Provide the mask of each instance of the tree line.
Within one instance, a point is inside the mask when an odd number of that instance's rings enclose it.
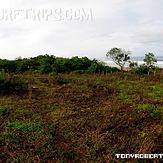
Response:
[[[1,72],[2,70],[6,73],[19,73],[30,72],[49,73],[53,73],[51,72],[60,73],[76,72],[80,73],[97,73],[101,72],[105,73],[109,73],[114,72],[119,70],[116,68],[110,67],[106,65],[106,64],[95,59],[92,60],[85,57],[80,58],[76,56],[71,58],[55,57],[54,55],[50,55],[46,54],[47,55],[40,55],[36,57],[21,59],[23,58],[18,58],[14,60],[0,59],[0,68]]]
[[[127,62],[131,71],[138,74],[146,74],[155,73],[155,72],[160,69],[156,66],[157,60],[154,54],[152,53],[145,54],[144,63],[145,64],[140,65],[139,66],[137,62],[132,61],[130,57],[131,52],[129,51],[124,50],[120,48],[113,48],[107,52],[106,56],[112,59],[120,68],[120,69],[113,67],[111,67],[105,63],[99,61],[95,59],[92,60],[86,57],[79,58],[77,56],[70,58],[57,57],[53,55],[40,55],[36,57],[27,58],[23,58],[23,59],[20,57],[14,60],[0,59],[0,71],[4,71],[6,73],[20,73],[29,72],[48,73],[67,73],[71,72],[84,73],[111,73],[119,71],[124,71],[125,66]]]

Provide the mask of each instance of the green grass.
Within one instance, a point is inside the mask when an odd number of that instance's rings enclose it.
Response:
[[[159,119],[163,120],[163,106],[154,105],[150,104],[141,104],[139,105],[138,106],[138,110],[141,112],[145,112],[149,113],[149,114],[152,118]]]
[[[160,84],[156,84],[150,87],[149,97],[150,96],[156,99],[156,100],[163,101],[163,97],[162,99],[163,95],[163,88]]]
[[[0,115],[4,115],[10,112],[11,108],[10,106],[7,106],[3,105],[5,106],[0,106]]]
[[[3,114],[8,112],[8,111],[7,107],[1,106],[0,107],[0,114]]]
[[[7,142],[12,143],[18,143],[18,138],[16,133],[12,131],[6,131],[0,134],[0,142],[4,142],[9,143]]]
[[[42,129],[41,124],[33,122],[28,122],[18,121],[14,121],[16,122],[11,122],[7,124],[7,128],[19,131],[26,132],[34,132],[38,131]]]

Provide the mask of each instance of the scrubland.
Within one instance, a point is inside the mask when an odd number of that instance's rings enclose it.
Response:
[[[25,73],[12,76],[8,75],[8,79],[5,85],[0,85],[1,89],[0,98],[0,161],[26,162],[28,161],[39,162],[45,162],[49,161],[62,162],[104,161],[120,162],[116,159],[114,154],[121,153],[163,153],[163,75],[159,74],[155,75],[138,75],[130,73],[120,72],[106,74],[80,74],[76,73],[43,75],[38,73]]]

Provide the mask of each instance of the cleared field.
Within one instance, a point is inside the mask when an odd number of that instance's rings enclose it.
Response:
[[[64,161],[81,162],[86,160],[89,161],[108,160],[116,161],[115,156],[116,153],[163,153],[163,76],[139,76],[120,72],[115,74],[102,75],[62,74],[50,76],[37,74],[33,75],[28,74],[20,75],[19,78],[25,80],[28,85],[26,89],[2,92],[0,96],[0,160],[5,161],[16,161],[20,162],[33,161],[56,161],[60,162]]]

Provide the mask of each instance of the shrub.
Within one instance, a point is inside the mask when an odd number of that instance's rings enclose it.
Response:
[[[52,77],[56,83],[57,82],[59,84],[66,84],[70,82],[61,75],[62,74],[56,74],[58,75],[53,75]]]
[[[14,91],[18,90],[27,89],[28,87],[27,83],[23,80],[18,77],[19,76],[9,75],[7,74],[3,71],[1,71],[0,74],[0,90],[3,91],[12,91],[16,90]]]
[[[148,70],[149,71],[147,66],[143,64],[143,65],[138,66],[135,68],[134,69],[136,73],[140,75],[147,74],[148,74]]]
[[[98,68],[98,67],[97,63],[92,63],[90,67],[88,68],[87,72],[90,73],[96,73]]]

